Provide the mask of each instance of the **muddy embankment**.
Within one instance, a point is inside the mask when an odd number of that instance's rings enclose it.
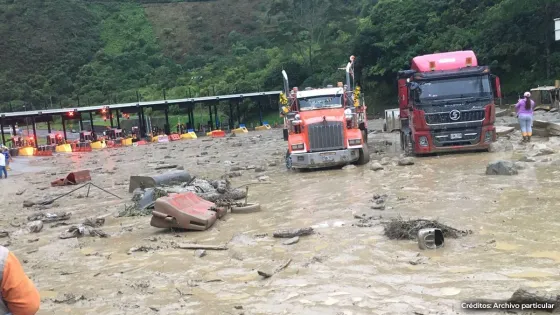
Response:
[[[0,240],[16,253],[42,294],[41,314],[414,314],[444,314],[463,313],[460,307],[461,300],[509,298],[520,285],[556,291],[560,288],[560,252],[556,246],[560,237],[557,187],[560,143],[556,138],[534,138],[532,144],[520,144],[518,132],[501,137],[491,153],[454,154],[414,159],[399,163],[397,135],[371,133],[372,163],[363,167],[307,172],[287,172],[284,166],[285,143],[279,129],[226,139],[203,139],[58,156],[51,158],[15,158],[9,180],[0,180],[1,208],[1,228],[7,232]],[[248,214],[228,214],[207,231],[197,232],[168,231],[150,227],[149,216],[117,217],[133,195],[128,192],[128,180],[131,175],[167,171],[154,168],[175,163],[199,178],[216,179],[227,173],[237,172],[230,180],[234,188],[251,182],[248,201],[262,204],[262,211]],[[384,235],[383,220],[397,217],[434,219],[461,230],[469,230],[473,233],[457,239],[447,239],[444,248],[421,252],[415,240],[390,240]],[[50,187],[51,181],[79,169],[91,169],[92,182],[124,199],[119,199],[97,189],[75,192],[48,205],[24,207],[24,201],[38,201],[68,192],[75,187]],[[511,161],[517,174],[508,176],[485,175],[488,163],[500,159]],[[274,238],[275,230],[312,227],[313,234],[299,237],[298,242],[287,242],[288,238]],[[61,233],[82,223],[82,230],[102,230],[107,237],[97,234],[61,239]],[[179,243],[223,245],[227,250],[199,252],[178,247]],[[30,232],[28,216],[37,213],[45,214],[31,219],[45,219],[39,232]],[[72,213],[69,219],[49,223],[49,213]],[[83,228],[86,218],[93,219]]]

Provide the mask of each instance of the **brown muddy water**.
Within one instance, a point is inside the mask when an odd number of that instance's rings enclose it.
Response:
[[[41,292],[42,300],[40,314],[192,314],[461,314],[460,302],[465,299],[488,298],[508,298],[520,285],[552,290],[560,289],[559,210],[558,167],[549,161],[529,163],[515,176],[484,176],[486,164],[493,159],[518,157],[523,154],[523,147],[514,142],[515,150],[501,153],[475,153],[418,158],[413,166],[396,166],[396,158],[381,171],[373,172],[368,166],[311,172],[287,172],[282,161],[286,144],[281,139],[281,131],[276,130],[211,141],[195,140],[133,148],[124,148],[46,158],[17,158],[11,178],[0,181],[2,229],[11,231],[11,237],[3,240],[22,262],[25,269]],[[231,164],[243,166],[276,164],[262,173],[246,169],[241,177],[232,179],[234,186],[256,181],[259,176],[269,176],[268,184],[250,185],[249,201],[261,203],[263,212],[248,214],[229,214],[207,231],[176,233],[149,227],[149,217],[119,218],[114,216],[129,201],[128,176],[151,172],[163,159],[166,163],[182,165],[194,175],[216,178],[228,170]],[[447,239],[443,249],[421,252],[415,241],[392,241],[385,238],[381,225],[365,228],[354,226],[354,215],[362,213],[393,217],[436,219],[455,228],[472,230],[473,234],[460,239]],[[62,240],[57,236],[69,227],[46,224],[41,232],[30,234],[25,227],[27,215],[36,212],[72,211],[71,223],[78,223],[87,217],[105,216],[106,222],[102,228],[111,238],[86,237]],[[68,187],[51,188],[48,184],[71,170],[91,169],[93,182],[124,198],[119,200],[93,188],[88,199],[82,190],[57,201],[52,209],[22,208],[22,201],[70,191]],[[282,228],[294,228],[313,226],[317,234],[302,237],[295,245],[282,245],[283,239],[272,239],[272,232]],[[228,244],[228,251],[208,251],[206,256],[199,258],[190,250],[174,249],[172,243]],[[257,269],[272,269],[290,258],[293,262],[285,269],[266,280],[257,275]],[[384,211],[370,209],[373,194],[388,194]],[[147,252],[127,253],[131,248],[141,246],[152,248]],[[371,143],[388,135],[370,135]],[[371,155],[374,160],[394,154]],[[559,160],[556,153],[546,159]]]

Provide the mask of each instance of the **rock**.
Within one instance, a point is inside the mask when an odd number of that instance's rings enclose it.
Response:
[[[371,207],[371,208],[375,210],[383,210],[385,209],[385,205],[383,204],[376,204]]]
[[[223,163],[227,165],[232,165],[236,163],[228,160],[224,161]]]
[[[23,207],[27,207],[25,208],[31,207],[35,205],[35,202],[28,200],[24,200],[23,203]]]
[[[208,155],[208,152],[204,151],[205,152],[201,152],[200,155],[203,156]]]
[[[356,167],[355,165],[349,164],[351,165],[347,165],[342,168],[344,170],[348,170],[355,169]]]
[[[232,166],[230,169],[230,171],[234,172],[243,170],[245,169],[239,166]]]
[[[270,167],[278,166],[277,165],[277,163],[275,162],[271,162],[267,165]]]
[[[195,250],[194,254],[195,256],[200,258],[206,256],[206,250],[202,249],[197,249],[199,250]]]
[[[21,189],[17,191],[16,194],[17,195],[21,195],[27,190],[25,189]]]
[[[168,169],[177,168],[178,165],[172,164],[163,164],[165,165],[160,165],[155,167],[155,171],[156,170]]]
[[[256,166],[252,165],[250,165],[245,168],[248,170],[252,170],[256,169]]]
[[[163,157],[165,158],[163,159],[168,159],[173,158],[171,156],[167,155]]]
[[[403,157],[398,160],[398,165],[401,166],[414,165],[414,158],[410,157]]]
[[[384,157],[380,160],[379,164],[383,165],[387,165],[391,163],[391,159],[387,157]]]
[[[266,168],[264,167],[257,167],[253,170],[255,170],[255,172],[262,172],[266,171]]]
[[[38,220],[30,222],[27,225],[29,232],[33,233],[37,233],[41,231],[43,227],[43,223],[41,220]]]
[[[258,181],[261,182],[265,182],[269,181],[269,176],[260,176],[259,178],[258,176]]]
[[[527,156],[523,156],[519,161],[524,162],[536,162],[536,159],[532,157],[525,155]]]
[[[284,245],[291,245],[296,243],[299,242],[299,236],[296,236],[287,240],[282,243]]]
[[[293,238],[297,236],[304,236],[314,234],[314,232],[313,228],[309,227],[308,228],[292,229],[287,229],[275,231],[273,234],[273,237],[278,238]]]
[[[533,146],[533,150],[536,152],[532,155],[535,156],[541,156],[553,154],[556,152],[552,149],[543,144],[537,144]]]
[[[506,126],[496,126],[496,132],[497,136],[504,136],[508,134],[513,132],[515,129],[514,127]]]
[[[515,161],[515,166],[517,170],[522,170],[526,169],[526,167],[525,163],[518,161],[516,163]]]
[[[370,168],[372,171],[376,171],[383,170],[384,167],[378,162],[374,162],[370,167]]]
[[[500,160],[496,161],[494,161],[489,163],[486,170],[486,175],[517,175],[518,173],[517,169],[514,163],[510,161]]]
[[[184,170],[184,166],[177,166],[177,168],[175,169],[180,170]]]
[[[225,175],[229,178],[239,177],[243,175],[239,172],[230,172]]]
[[[503,152],[512,151],[513,149],[513,145],[510,140],[502,139],[498,139],[500,140],[494,142],[490,144],[489,151],[490,152]]]

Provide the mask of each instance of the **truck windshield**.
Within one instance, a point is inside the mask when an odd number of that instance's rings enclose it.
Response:
[[[464,77],[460,78],[446,79],[436,79],[428,81],[418,81],[419,87],[418,89],[414,90],[414,98],[416,103],[420,104],[434,101],[452,99],[477,98],[492,98],[492,92],[489,78],[486,74],[482,76]]]
[[[337,108],[342,108],[342,95],[333,95],[331,96],[321,96],[305,98],[298,98],[299,105],[300,111],[305,111],[318,109]]]

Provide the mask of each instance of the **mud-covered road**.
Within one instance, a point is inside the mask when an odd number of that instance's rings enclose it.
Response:
[[[501,138],[496,152],[443,155],[416,159],[414,165],[398,166],[396,135],[370,134],[370,145],[380,152],[372,154],[372,163],[361,167],[310,172],[286,172],[283,160],[286,146],[279,129],[232,138],[188,140],[147,146],[122,148],[44,158],[16,158],[9,178],[0,180],[1,208],[1,227],[11,235],[0,240],[15,252],[40,291],[42,299],[40,314],[310,314],[462,314],[461,300],[481,298],[508,298],[521,285],[552,290],[560,289],[559,211],[560,197],[558,193],[560,155],[529,144],[519,144],[518,130],[510,139]],[[242,170],[242,176],[232,178],[233,186],[254,182],[249,191],[249,201],[261,203],[263,211],[250,214],[228,214],[206,232],[168,232],[149,226],[150,217],[115,217],[130,200],[128,182],[129,176],[152,173],[160,163],[180,165],[197,177],[218,178],[233,167],[263,166],[266,171]],[[419,251],[416,241],[393,241],[386,238],[379,220],[373,220],[370,227],[357,227],[355,216],[373,216],[436,219],[455,228],[473,230],[472,235],[457,239],[446,239],[445,248],[433,251]],[[22,207],[25,200],[35,201],[67,192],[76,187],[50,187],[50,182],[80,168],[91,170],[93,183],[123,198],[118,199],[92,187],[88,199],[85,190],[75,192],[43,210],[40,206]],[[102,228],[110,237],[58,238],[68,227],[90,217],[106,217]],[[496,159],[518,160],[539,150],[548,154],[524,159],[535,162],[518,162],[519,174],[511,176],[486,176],[487,163]],[[36,213],[72,212],[66,226],[47,222],[39,233],[29,233],[27,216]],[[271,237],[275,229],[309,227],[315,228],[316,234],[302,237],[297,244],[283,245],[284,240]],[[194,251],[174,248],[175,243],[227,244],[228,251],[208,251],[205,257],[195,257]],[[257,274],[257,269],[274,268],[288,259],[293,259],[286,269],[265,280]],[[387,195],[384,210],[372,210],[373,194]],[[534,138],[554,151],[560,153],[560,141]],[[370,170],[375,159],[384,166],[382,170]],[[129,253],[130,248],[142,246],[147,250]],[[393,147],[383,145],[385,139],[394,142]]]

